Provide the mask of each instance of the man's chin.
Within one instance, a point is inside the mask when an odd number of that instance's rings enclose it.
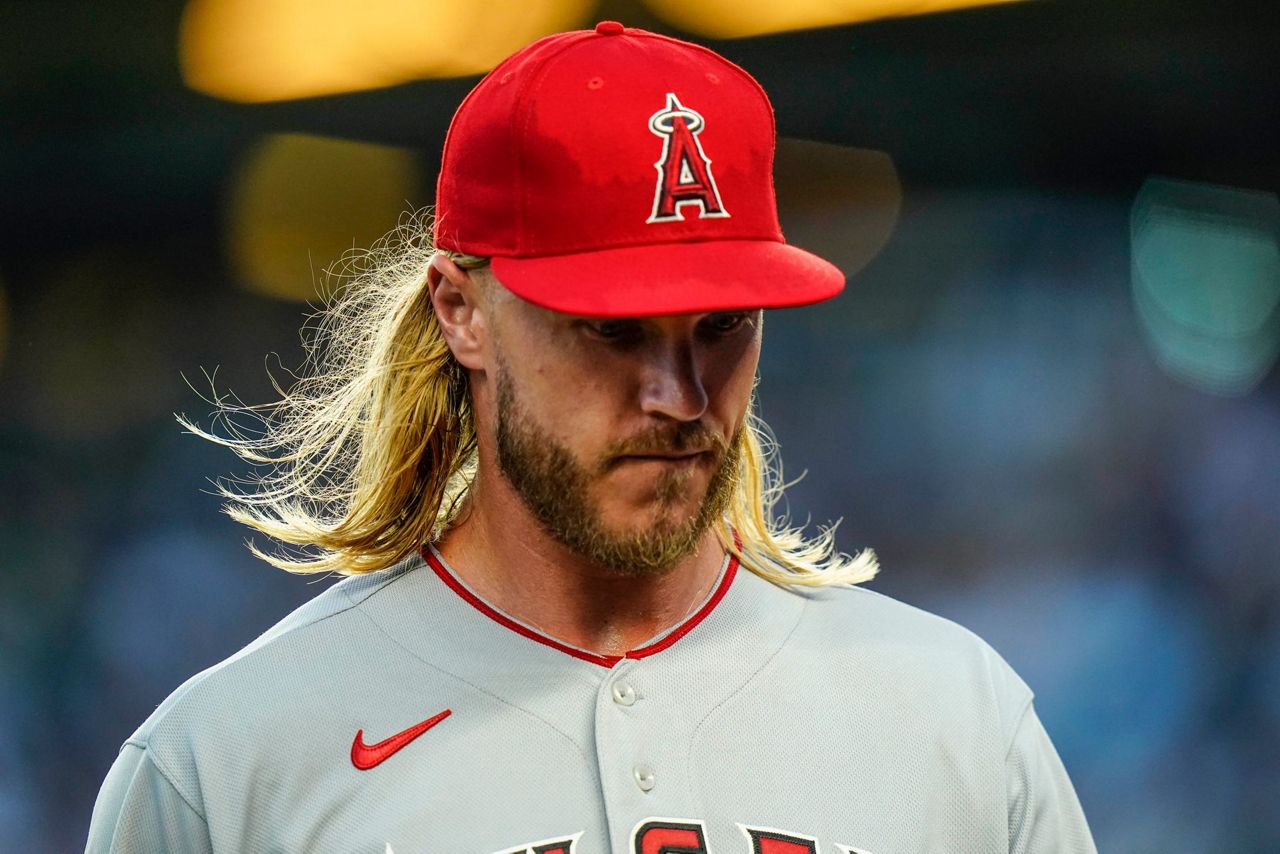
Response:
[[[706,527],[698,530],[697,510],[659,508],[621,514],[615,519],[597,517],[594,528],[585,539],[575,544],[584,555],[628,575],[664,575],[673,570],[679,562],[697,551]]]
[[[657,506],[656,502],[649,506],[631,507],[611,513],[603,513],[599,518],[601,532],[615,540],[641,541],[667,538],[681,533],[688,534],[690,527],[697,523],[698,505],[673,507],[669,506]]]

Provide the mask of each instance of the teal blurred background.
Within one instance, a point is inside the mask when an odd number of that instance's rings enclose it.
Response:
[[[842,522],[843,548],[875,547],[885,568],[872,587],[962,622],[990,641],[1025,677],[1074,780],[1102,851],[1280,851],[1280,280],[1280,24],[1262,4],[1169,2],[1008,3],[900,18],[911,3],[532,2],[213,0],[0,2],[0,731],[0,850],[80,850],[95,793],[122,740],[183,678],[229,654],[332,580],[291,577],[255,562],[209,492],[208,479],[245,471],[229,453],[180,432],[175,411],[208,424],[208,375],[250,404],[271,400],[270,378],[302,364],[299,329],[344,251],[372,244],[410,211],[430,204],[441,141],[453,108],[489,63],[542,32],[611,18],[709,43],[759,77],[774,100],[782,140],[776,177],[783,225],[791,241],[829,256],[853,276],[846,294],[821,308],[770,312],[761,371],[761,411],[777,432],[789,475],[808,473],[789,493],[793,518]]]

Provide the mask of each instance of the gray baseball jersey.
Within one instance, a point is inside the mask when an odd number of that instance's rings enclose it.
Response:
[[[482,601],[434,551],[388,570],[335,584],[232,657],[187,681],[124,744],[95,805],[87,847],[90,852],[365,852],[369,854],[631,854],[893,854],[947,852],[1091,852],[1095,850],[1073,788],[1032,707],[1032,693],[997,654],[963,627],[861,588],[790,590],[770,584],[727,559],[712,594],[688,619],[623,657],[597,655],[553,640]]]

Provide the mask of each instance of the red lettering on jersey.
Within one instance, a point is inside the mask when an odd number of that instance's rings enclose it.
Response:
[[[658,172],[653,209],[647,222],[682,221],[684,217],[679,208],[684,205],[695,204],[701,207],[700,218],[728,216],[711,173],[711,162],[703,150],[698,137],[705,124],[702,115],[682,105],[674,93],[668,93],[666,107],[651,116],[649,124],[651,131],[664,139],[662,155],[654,165]]]
[[[642,821],[632,832],[632,849],[635,854],[707,854],[703,823],[664,819]]]
[[[649,818],[641,821],[632,831],[631,854],[708,854],[704,823],[696,820],[659,818]],[[749,841],[751,854],[820,854],[816,838],[769,828],[758,828],[737,824]],[[577,854],[577,843],[583,835],[582,831],[569,837],[561,837],[529,843],[505,850],[501,854]],[[837,844],[840,854],[871,854],[865,850]]]
[[[582,835],[582,831],[572,836],[529,843],[504,851],[503,854],[573,854],[577,851],[576,844]]]
[[[751,854],[818,854],[817,840],[811,837],[798,836],[772,829],[754,828],[738,825],[751,841]]]

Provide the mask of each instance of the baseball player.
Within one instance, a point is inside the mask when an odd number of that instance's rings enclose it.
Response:
[[[297,550],[263,555],[287,570],[349,574],[235,655],[185,682],[127,739],[98,796],[87,846],[91,852],[368,852],[372,854],[800,854],[1095,851],[1077,797],[1032,705],[1032,692],[993,650],[962,627],[853,585],[875,574],[874,555],[840,555],[828,534],[811,538],[770,515],[780,491],[752,405],[764,309],[815,303],[838,294],[845,280],[833,265],[783,242],[771,182],[775,129],[764,91],[741,69],[705,48],[605,21],[592,30],[548,36],[498,65],[462,103],[447,134],[433,232],[390,247],[326,317],[314,372],[282,401],[261,436],[217,439],[270,470],[251,492],[228,491],[233,516]]]

